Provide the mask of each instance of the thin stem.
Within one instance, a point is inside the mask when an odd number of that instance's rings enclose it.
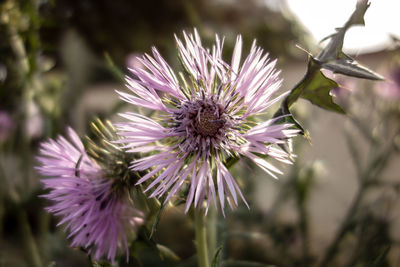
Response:
[[[211,205],[210,206],[209,211],[207,217],[207,226],[208,232],[207,230],[208,246],[208,252],[211,257],[213,257],[216,252],[217,242],[217,211],[215,207]]]
[[[201,267],[208,267],[210,266],[209,261],[207,245],[207,237],[204,212],[202,209],[194,209],[195,227],[195,233],[197,252],[198,266]]]
[[[17,212],[18,213],[19,225],[23,243],[24,243],[28,259],[29,259],[30,266],[36,267],[40,267],[43,266],[41,262],[41,260],[36,243],[36,242],[33,236],[30,225],[28,221],[27,215],[25,211],[21,208],[19,206]]]
[[[42,210],[39,214],[39,218],[38,235],[37,244],[42,254],[42,257],[43,261],[47,261],[49,258],[50,245],[48,241],[48,237],[50,228],[50,217],[49,213],[44,210]]]

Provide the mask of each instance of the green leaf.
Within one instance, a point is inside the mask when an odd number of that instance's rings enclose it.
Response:
[[[369,69],[361,65],[356,61],[342,52],[344,38],[347,31],[350,27],[357,25],[364,25],[364,16],[366,11],[370,5],[369,1],[365,0],[358,1],[358,2],[355,10],[349,19],[343,27],[337,29],[337,32],[324,39],[330,39],[329,43],[325,47],[320,53],[315,60],[320,64],[322,68],[329,69],[336,73],[340,73],[349,76],[360,78],[375,80],[383,80],[384,78],[380,75]]]
[[[345,113],[341,107],[334,103],[330,91],[333,89],[338,87],[338,84],[334,81],[324,76],[320,70],[320,66],[310,55],[307,72],[303,78],[291,91],[282,103],[280,109],[274,114],[274,118],[281,117],[278,123],[289,123],[293,124],[295,128],[299,129],[306,139],[310,142],[310,138],[308,132],[304,130],[302,126],[298,123],[290,112],[289,107],[292,105],[301,97],[322,108],[340,113]]]
[[[323,68],[328,69],[336,73],[340,73],[346,75],[360,78],[376,80],[383,80],[382,76],[361,65],[342,51],[345,34],[348,29],[355,25],[364,25],[364,15],[370,4],[368,0],[359,0],[355,10],[343,27],[337,29],[335,33],[326,38],[330,41],[315,59],[308,51],[309,60],[307,72],[303,78],[291,91],[282,103],[280,109],[275,113],[274,118],[282,116],[281,122],[288,122],[293,124],[296,128],[301,129],[306,138],[309,137],[298,122],[293,117],[289,109],[300,97],[308,100],[312,103],[324,109],[340,113],[345,113],[340,106],[333,102],[333,98],[330,94],[331,90],[339,86],[336,82],[324,76],[321,70]]]
[[[113,75],[119,80],[124,83],[125,81],[125,75],[123,71],[118,67],[115,64],[108,52],[105,52],[104,55],[107,65],[106,65]]]
[[[212,262],[212,266],[211,264],[212,267],[216,267],[218,266],[218,262],[219,256],[222,250],[222,246],[220,246],[217,250],[215,254],[214,258]]]
[[[336,82],[330,79],[323,75],[322,71],[317,71],[314,76],[312,80],[304,87],[302,92],[301,97],[308,100],[312,103],[324,109],[340,113],[345,113],[341,107],[334,103],[330,91],[335,88],[338,88],[339,86]]]
[[[302,126],[296,121],[289,110],[288,101],[288,96],[282,103],[280,109],[275,113],[273,117],[276,118],[276,117],[280,117],[282,118],[278,120],[277,123],[288,123],[293,124],[295,128],[299,129],[303,135],[306,135],[306,133]]]
[[[159,221],[161,217],[163,209],[164,209],[165,205],[164,201],[165,197],[162,198],[162,199],[160,208],[158,210],[155,218],[151,228],[150,236],[149,238],[151,239],[156,231],[158,226]]]
[[[324,76],[320,70],[320,66],[311,58],[308,65],[308,69],[306,74],[302,80],[293,88],[291,92],[287,98],[287,107],[289,107],[300,97],[308,100],[312,103],[318,106],[327,110],[334,111],[340,113],[344,113],[343,109],[339,106],[333,102],[332,96],[330,94],[330,90],[338,87],[338,84],[334,81]]]
[[[320,64],[323,68],[328,69],[336,73],[344,74],[345,75],[360,78],[374,80],[384,80],[384,77],[373,71],[364,66],[361,65],[356,61],[347,56],[346,57],[346,58],[328,61]]]
[[[364,16],[366,11],[370,5],[369,0],[361,0],[357,2],[355,11],[353,12],[351,16],[348,20],[343,27],[337,29],[336,28],[337,32],[329,36],[330,41],[317,57],[318,60],[322,62],[326,62],[330,60],[339,58],[342,51],[343,43],[345,34],[348,29],[353,26],[358,25],[364,25]]]
[[[158,244],[156,246],[159,252],[161,258],[163,259],[167,259],[173,261],[178,261],[180,260],[179,256],[170,249],[164,245]]]

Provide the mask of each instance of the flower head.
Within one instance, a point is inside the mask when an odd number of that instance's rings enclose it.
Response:
[[[154,56],[145,55],[139,59],[146,69],[136,68],[130,69],[134,78],[127,76],[127,85],[133,94],[119,92],[122,99],[132,104],[162,113],[157,121],[136,113],[121,114],[130,121],[118,124],[119,134],[125,138],[121,140],[133,152],[155,152],[150,155],[132,162],[131,168],[138,171],[151,168],[151,171],[141,178],[138,183],[152,179],[146,190],[154,189],[150,197],[159,197],[167,193],[166,202],[183,187],[189,186],[186,204],[186,212],[193,202],[197,208],[207,199],[207,210],[212,201],[216,207],[218,200],[223,212],[226,198],[231,208],[237,206],[239,197],[247,204],[236,182],[224,164],[228,157],[239,158],[243,156],[250,159],[268,173],[273,176],[280,171],[261,156],[269,156],[286,163],[291,163],[288,159],[289,155],[276,144],[282,144],[299,132],[288,124],[276,124],[278,119],[257,123],[253,117],[265,111],[284,96],[273,97],[281,83],[275,70],[275,61],[271,62],[268,57],[254,42],[249,54],[241,65],[242,38],[238,36],[230,65],[222,59],[223,42],[216,35],[216,43],[210,50],[203,47],[197,31],[192,34],[184,34],[185,43],[176,38],[179,54],[185,73],[176,74],[154,47],[152,51]]]
[[[104,176],[104,172],[100,166],[88,156],[80,139],[72,129],[68,128],[69,141],[60,135],[56,140],[50,140],[41,144],[40,154],[37,158],[41,165],[37,168],[40,174],[49,178],[41,180],[45,188],[51,191],[43,196],[53,203],[46,209],[51,213],[63,217],[58,225],[65,224],[70,233],[68,237],[73,239],[70,245],[87,249],[89,253],[93,254],[95,260],[105,257],[113,262],[118,251],[125,250],[128,258],[128,247],[127,238],[143,221],[142,214],[133,208],[126,195],[113,189],[113,180]]]

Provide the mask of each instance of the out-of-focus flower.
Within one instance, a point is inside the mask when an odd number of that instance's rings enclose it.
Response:
[[[4,142],[7,140],[14,129],[15,127],[15,123],[7,112],[3,111],[0,110],[0,143]]]
[[[93,255],[95,260],[105,257],[113,262],[117,253],[125,250],[128,260],[128,238],[133,235],[136,229],[143,221],[143,215],[137,210],[133,208],[126,192],[113,188],[113,180],[106,177],[101,167],[88,156],[80,139],[72,129],[68,127],[68,136],[70,141],[61,136],[54,140],[42,143],[40,149],[40,154],[37,158],[41,165],[37,169],[40,174],[49,178],[41,180],[45,188],[51,191],[43,196],[53,202],[46,210],[63,218],[58,225],[65,224],[70,236],[67,237],[72,238],[71,246],[86,248]]]
[[[378,83],[374,88],[376,94],[380,96],[385,99],[390,100],[396,101],[400,100],[400,66],[397,66],[397,67],[393,69],[388,78],[385,82]]]
[[[152,56],[146,54],[139,61],[148,69],[138,68],[130,68],[134,78],[127,76],[127,84],[133,94],[119,92],[122,99],[132,104],[163,113],[157,121],[136,113],[128,113],[122,114],[129,122],[117,124],[121,136],[126,137],[122,141],[131,152],[156,152],[132,162],[132,169],[138,171],[154,168],[139,180],[139,184],[155,177],[146,190],[154,189],[150,197],[159,197],[169,192],[165,201],[167,201],[188,183],[190,187],[186,202],[186,213],[193,202],[195,207],[201,207],[204,200],[207,200],[207,212],[211,202],[217,207],[217,197],[224,213],[225,197],[231,208],[237,206],[239,197],[247,204],[236,181],[223,163],[230,157],[239,158],[243,156],[248,158],[272,176],[282,172],[264,159],[265,155],[290,164],[288,153],[275,144],[283,144],[299,132],[295,129],[291,129],[291,124],[278,124],[278,118],[259,123],[253,118],[266,110],[284,96],[273,97],[279,88],[281,83],[275,70],[275,61],[271,62],[261,49],[253,43],[250,53],[241,65],[242,38],[238,35],[230,66],[222,58],[223,41],[216,35],[216,42],[211,50],[203,47],[197,31],[192,34],[184,34],[185,44],[176,37],[179,52],[179,56],[186,73],[178,76],[154,47]],[[216,181],[212,178],[215,169]]]
[[[41,114],[38,105],[32,100],[28,102],[27,107],[27,116],[25,125],[26,135],[32,139],[40,137],[43,133],[43,124],[44,126],[43,118]]]

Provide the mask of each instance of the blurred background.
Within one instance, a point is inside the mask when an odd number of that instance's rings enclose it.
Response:
[[[296,44],[314,54],[318,54],[321,39],[333,33],[335,28],[342,26],[354,9],[356,1],[236,0],[155,0],[139,1],[117,0],[0,0],[0,266],[90,266],[86,253],[68,246],[68,241],[61,227],[56,227],[58,219],[45,213],[46,201],[38,197],[43,193],[34,166],[39,142],[63,133],[67,124],[75,128],[82,137],[88,133],[89,123],[96,117],[120,121],[117,112],[133,109],[119,100],[114,90],[124,90],[124,76],[129,66],[139,66],[135,56],[149,52],[154,45],[172,66],[179,66],[173,35],[197,28],[206,45],[211,45],[216,33],[226,37],[224,54],[229,61],[237,34],[243,35],[245,55],[254,39],[276,60],[283,79],[282,92],[292,88],[306,73],[307,55]],[[234,176],[238,178],[251,207],[250,211],[243,205],[223,218],[217,218],[218,242],[222,247],[223,266],[400,266],[399,192],[400,188],[400,105],[399,2],[395,0],[373,1],[365,17],[366,27],[356,27],[348,32],[344,49],[360,62],[385,76],[386,82],[374,82],[325,73],[341,85],[332,92],[336,102],[346,110],[347,115],[334,114],[316,107],[305,101],[298,101],[292,111],[310,135],[311,143],[299,136],[293,143],[297,159],[293,166],[278,166],[286,172],[279,180],[272,179],[250,164],[251,169],[240,163],[233,167]],[[142,244],[133,247],[129,265],[122,260],[119,266],[196,266],[193,225],[190,219],[185,216],[181,207],[169,207],[163,212],[155,238],[158,243],[171,249],[180,258],[166,258],[153,246]],[[269,118],[277,110],[277,106],[265,118]]]

